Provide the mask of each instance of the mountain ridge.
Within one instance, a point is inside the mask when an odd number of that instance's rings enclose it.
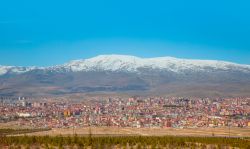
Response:
[[[101,55],[88,59],[71,61],[71,62],[51,67],[24,67],[4,66],[0,67],[0,91],[0,96],[62,96],[75,94],[102,93],[128,94],[135,95],[166,95],[179,96],[202,97],[211,97],[246,96],[250,97],[250,65],[242,65],[230,62],[209,60],[196,60],[180,59],[171,57],[145,58],[141,58],[133,56],[115,55]]]
[[[143,58],[134,56],[126,55],[119,55],[113,54],[111,55],[100,55],[92,58],[86,59],[74,60],[64,64],[60,65],[53,66],[47,67],[39,67],[33,66],[29,67],[17,66],[0,66],[0,75],[3,75],[7,73],[15,73],[17,74],[24,73],[35,70],[55,71],[55,70],[59,71],[61,70],[77,72],[78,71],[120,71],[137,72],[139,68],[146,68],[166,70],[167,69],[171,71],[176,72],[189,69],[198,69],[201,71],[208,67],[215,69],[225,70],[234,69],[241,71],[246,71],[250,72],[250,65],[239,64],[225,61],[211,60],[184,59],[177,58],[171,57],[167,57]]]

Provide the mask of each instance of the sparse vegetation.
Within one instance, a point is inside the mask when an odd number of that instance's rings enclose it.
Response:
[[[54,136],[56,137],[48,136],[12,136],[8,137],[4,136],[0,137],[0,148],[7,147],[5,146],[12,147],[21,147],[25,148],[29,147],[52,148],[139,148],[147,148],[151,149],[155,148],[159,149],[160,148],[204,148],[212,148],[216,149],[225,148],[239,148],[246,149],[250,148],[250,144],[249,140],[240,138],[226,138],[204,137],[183,137],[165,136],[161,137],[151,136],[131,136],[109,137],[94,137],[90,135],[87,137],[83,137],[75,135],[76,136]]]
[[[52,130],[48,128],[49,129],[13,129],[7,128],[9,129],[0,129],[0,136],[13,135],[23,134],[37,132],[45,131]]]

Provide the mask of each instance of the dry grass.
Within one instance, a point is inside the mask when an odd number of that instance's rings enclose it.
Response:
[[[128,128],[108,127],[87,127],[83,128],[63,128],[53,129],[49,131],[43,132],[37,132],[29,134],[30,135],[49,135],[53,136],[60,135],[71,135],[75,134],[80,135],[88,135],[91,130],[91,134],[99,136],[118,136],[122,135],[135,136],[139,135],[144,136],[163,136],[167,135],[174,136],[213,136],[218,137],[229,136],[229,129],[227,128],[207,128],[185,129],[163,128]],[[250,128],[231,128],[230,131],[230,136],[233,137],[250,137]]]

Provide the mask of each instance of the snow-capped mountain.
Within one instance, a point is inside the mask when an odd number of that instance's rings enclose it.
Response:
[[[235,69],[243,71],[250,71],[250,65],[243,65],[227,62],[222,61],[206,60],[197,60],[179,59],[171,57],[144,58],[134,57],[136,56],[118,55],[101,55],[96,57],[84,60],[81,60],[73,61],[62,66],[61,67],[65,68],[72,71],[89,71],[93,70],[116,71],[122,71],[135,72],[139,70],[137,69],[144,68],[152,69],[167,70],[177,72],[184,70],[192,69],[197,71],[201,70],[201,71],[206,69],[208,68],[220,70],[226,70]]]
[[[186,70],[199,71],[223,70],[225,71],[230,70],[248,72],[250,72],[250,65],[242,65],[228,62],[211,60],[197,60],[181,59],[170,57],[145,58],[141,58],[133,56],[121,55],[102,55],[88,59],[71,61],[71,62],[65,64],[52,67],[42,68],[44,67],[26,67],[4,66],[0,66],[0,76],[8,73],[19,74],[36,70],[59,71],[63,72],[64,71],[70,72],[91,71],[106,71],[133,72],[137,72],[141,69],[161,70],[164,71],[164,70],[178,73]]]
[[[174,95],[207,97],[211,96],[215,97],[228,96],[250,96],[250,65],[242,65],[223,61],[205,60],[197,60],[181,59],[170,57],[146,58],[141,58],[133,56],[121,55],[101,55],[88,59],[71,61],[71,62],[61,65],[50,67],[26,67],[4,66],[0,66],[0,96],[38,96],[49,95],[49,96],[79,93],[100,92],[113,92],[118,93],[123,92],[135,94]]]
[[[0,64],[0,75],[9,74],[7,73],[15,74],[19,74],[31,71],[36,69],[40,69],[42,68],[34,67],[23,67],[9,66],[1,66]]]

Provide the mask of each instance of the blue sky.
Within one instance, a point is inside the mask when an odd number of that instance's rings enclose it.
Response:
[[[173,1],[161,0],[150,1],[144,0],[93,0],[89,1],[47,0],[9,0],[0,2],[0,65],[47,66],[64,63],[71,60],[87,58],[102,54],[123,54],[134,55],[144,57],[169,56],[184,58],[225,60],[245,64],[250,64],[250,2],[246,0],[232,1],[234,0],[211,0],[207,1],[195,0],[177,0]]]

